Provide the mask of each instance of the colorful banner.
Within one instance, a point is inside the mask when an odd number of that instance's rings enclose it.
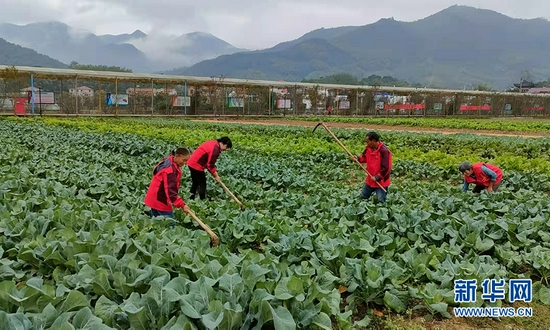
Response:
[[[338,105],[338,109],[343,110],[351,109],[350,108],[350,101],[348,100],[341,100]]]
[[[55,97],[54,92],[43,92],[45,91],[39,92],[35,91],[34,96],[34,104],[55,104]],[[32,102],[32,92],[28,90],[27,96],[27,100],[30,105]]]
[[[228,97],[227,100],[227,104],[229,108],[233,108],[234,107],[239,108],[243,108],[244,106],[244,99],[241,97]]]
[[[184,106],[190,107],[191,105],[191,97],[177,96],[173,96],[172,99],[172,106],[177,107],[186,107]]]
[[[118,94],[118,95],[110,93],[106,94],[107,101],[107,105],[115,105],[115,101],[120,106],[127,106],[129,105],[128,94]]]
[[[492,106],[488,105],[480,106],[473,106],[464,104],[460,106],[459,110],[462,111],[490,111],[492,110]]]
[[[425,104],[385,104],[384,109],[387,110],[397,109],[400,110],[406,110],[423,109],[425,108]]]
[[[545,107],[543,106],[534,106],[536,107],[532,107],[524,108],[525,111],[544,111],[545,109]]]
[[[291,108],[291,100],[289,99],[277,99],[277,108],[280,109],[287,109]]]

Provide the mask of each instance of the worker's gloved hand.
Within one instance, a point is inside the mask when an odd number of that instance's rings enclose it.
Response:
[[[191,210],[190,209],[186,204],[182,209],[183,211],[189,214]]]
[[[381,181],[381,177],[379,175],[375,175],[374,178],[374,179],[376,182],[380,182]]]

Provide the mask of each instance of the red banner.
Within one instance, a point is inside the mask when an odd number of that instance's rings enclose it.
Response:
[[[384,107],[385,110],[397,109],[400,110],[408,110],[423,109],[425,108],[425,104],[385,104]]]
[[[463,105],[458,109],[461,111],[480,111],[478,110],[485,111],[490,111],[492,110],[492,106],[487,105],[481,106],[475,106]]]
[[[534,108],[526,108],[523,110],[528,111],[544,111],[545,109],[545,107],[541,106]]]

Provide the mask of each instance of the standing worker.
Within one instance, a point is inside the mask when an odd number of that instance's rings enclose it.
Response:
[[[464,192],[468,192],[469,184],[472,183],[476,185],[473,190],[474,193],[479,193],[485,188],[489,193],[498,191],[502,178],[502,170],[497,166],[481,162],[472,164],[466,161],[459,165],[459,170],[464,176],[464,182],[462,190]]]
[[[192,154],[187,163],[191,173],[192,185],[190,191],[191,195],[191,199],[195,199],[197,191],[201,200],[206,199],[206,176],[204,171],[207,169],[214,177],[216,181],[220,180],[215,164],[222,151],[232,148],[232,141],[227,137],[222,137],[216,140],[209,140],[200,145]]]
[[[374,193],[376,193],[377,199],[381,202],[385,203],[388,188],[391,182],[390,176],[392,167],[392,155],[388,148],[380,141],[379,135],[375,132],[369,132],[366,136],[366,147],[361,156],[355,157],[359,162],[367,164],[367,171],[374,177],[374,181],[369,175],[366,180],[360,196],[364,199],[368,199]],[[381,189],[378,183],[387,191]]]
[[[182,175],[181,168],[188,160],[190,156],[190,151],[186,148],[180,147],[173,151],[170,156],[166,157],[154,167],[152,180],[149,187],[144,201],[146,205],[150,207],[152,216],[166,216],[174,219],[173,207],[181,209],[188,214],[190,210],[179,195],[180,180]]]

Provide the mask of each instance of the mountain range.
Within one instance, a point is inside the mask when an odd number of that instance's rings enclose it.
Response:
[[[88,64],[99,64],[126,67],[138,72],[156,72],[200,76],[223,76],[232,78],[298,81],[339,73],[349,73],[361,79],[370,75],[390,76],[431,87],[461,88],[484,84],[503,90],[519,80],[522,72],[529,71],[533,80],[547,80],[550,76],[550,22],[545,19],[515,19],[490,10],[455,5],[422,19],[411,22],[401,22],[389,17],[364,26],[348,26],[314,30],[297,39],[278,44],[268,49],[249,51],[237,48],[207,33],[198,32],[175,37],[150,36],[138,30],[131,34],[97,36],[88,32],[77,30],[58,22],[35,23],[23,26],[0,24],[0,37],[66,63],[73,61]],[[23,65],[33,65],[33,61],[27,60]]]
[[[30,49],[8,42],[4,39],[0,38],[0,63],[3,65],[9,65],[14,66],[21,65],[25,65],[25,63],[30,63],[34,66],[38,66],[56,68],[67,68],[67,65],[59,61]],[[25,62],[20,61],[24,58]]]
[[[134,71],[146,73],[164,70],[178,66],[189,66],[206,59],[214,58],[223,54],[229,54],[240,51],[244,51],[208,33],[197,32],[176,36],[148,35],[138,29],[130,34],[108,35],[96,35],[90,32],[73,28],[63,23],[51,21],[19,25],[5,23],[0,25],[0,38],[47,55],[64,63],[77,62],[87,64],[125,67]]]
[[[533,79],[546,80],[550,75],[550,22],[544,19],[514,19],[493,11],[455,5],[423,19],[412,22],[402,22],[391,19],[382,19],[369,25],[315,30],[295,40],[279,44],[270,49],[222,56],[215,59],[204,61],[189,67],[172,70],[166,73],[205,76],[221,75],[234,78],[298,81],[338,73],[350,73],[360,78],[373,74],[396,77],[413,83],[419,82],[426,86],[454,88],[463,88],[467,85],[488,84],[498,88],[505,88],[518,81],[522,72],[528,69]]]

